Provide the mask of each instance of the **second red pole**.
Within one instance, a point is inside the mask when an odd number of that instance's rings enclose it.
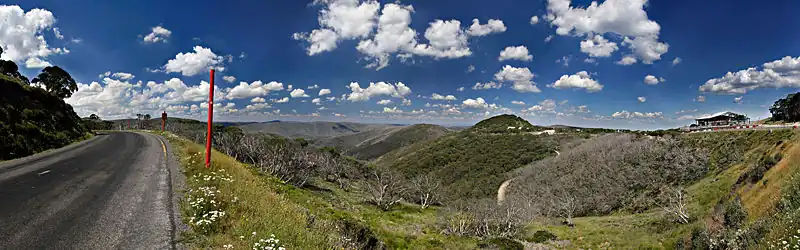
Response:
[[[213,115],[214,83],[214,78],[215,70],[211,68],[210,73],[209,99],[208,104],[208,124],[207,136],[206,153],[205,164],[206,168],[210,168],[211,152],[212,136],[213,136],[212,132],[213,124]]]

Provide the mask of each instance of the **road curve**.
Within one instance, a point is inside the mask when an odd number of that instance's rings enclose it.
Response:
[[[169,160],[166,146],[159,137],[145,133],[116,132],[96,136],[90,141],[45,154],[0,164],[0,249],[175,249],[175,223],[180,223],[173,194],[174,175],[178,174],[174,162]]]

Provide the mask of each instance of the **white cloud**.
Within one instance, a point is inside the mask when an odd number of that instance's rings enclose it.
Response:
[[[593,37],[589,37],[587,40],[581,41],[580,46],[580,50],[585,53],[592,57],[609,57],[614,51],[618,50],[617,44],[609,41],[600,35],[594,35]]]
[[[403,99],[401,104],[404,106],[408,106],[412,105],[412,101],[409,99]]]
[[[65,48],[51,48],[44,37],[44,31],[52,28],[57,21],[52,12],[44,9],[32,9],[26,13],[20,6],[13,5],[0,5],[0,20],[3,20],[0,26],[0,33],[2,37],[0,40],[0,45],[4,50],[1,59],[13,61],[19,64],[24,63],[29,68],[41,68],[51,65],[46,59],[49,55],[59,54],[65,54],[70,52]]]
[[[502,84],[497,82],[491,81],[484,83],[476,82],[476,84],[471,88],[474,90],[479,90],[496,89],[500,89],[502,86]]]
[[[430,98],[433,100],[439,100],[454,101],[458,99],[453,95],[446,95],[446,96],[438,94],[439,93],[433,93]]]
[[[518,101],[515,100],[510,102],[513,104],[518,105],[526,105],[526,103],[522,101]]]
[[[255,81],[250,84],[246,82],[242,82],[238,85],[229,90],[226,98],[233,100],[234,99],[241,99],[268,95],[269,91],[282,89],[282,83],[272,82],[265,85],[260,81]]]
[[[166,43],[172,33],[170,30],[166,29],[161,26],[157,26],[152,28],[151,29],[151,33],[147,34],[149,35],[144,36],[143,41],[145,43],[153,43],[162,42]]]
[[[645,83],[649,85],[655,85],[664,81],[664,79],[662,78],[658,78],[652,75],[647,75],[644,79],[644,83]]]
[[[591,78],[587,71],[580,71],[573,75],[562,75],[559,80],[557,80],[552,84],[546,86],[558,89],[575,88],[581,88],[586,89],[587,92],[596,92],[602,90],[604,86],[595,80]]]
[[[636,63],[637,61],[638,60],[634,57],[627,55],[625,56],[623,56],[619,61],[615,62],[616,64],[623,65],[631,65]]]
[[[545,37],[544,41],[545,43],[549,43],[554,37],[553,35],[547,35],[549,36]]]
[[[702,103],[706,101],[706,97],[701,95],[699,96],[698,96],[693,100],[696,102],[700,102]]]
[[[321,28],[313,30],[311,34],[303,33],[296,33],[292,35],[295,40],[304,40],[310,44],[306,50],[308,55],[315,55],[323,52],[330,51],[337,48],[337,43],[344,39],[350,39],[365,38],[375,29],[375,18],[381,5],[376,1],[371,0],[362,2],[350,0],[322,0],[314,2],[323,4],[325,7],[319,12],[318,23]]]
[[[392,100],[385,99],[383,100],[381,100],[377,102],[377,104],[382,105],[388,105],[394,102],[390,101]]]
[[[591,64],[596,64],[594,65],[598,64],[597,60],[594,58],[587,58],[583,60],[585,61],[583,62]]]
[[[235,81],[236,81],[236,77],[232,76],[225,76],[224,75],[223,80],[227,82],[232,83]]]
[[[367,39],[360,41],[356,48],[360,52],[366,55],[367,59],[374,61],[367,67],[373,67],[379,70],[380,69],[388,66],[389,58],[390,54],[403,51],[412,51],[416,43],[417,32],[410,28],[411,18],[411,14],[413,11],[413,7],[391,3],[385,5],[379,18],[379,23],[377,32],[371,39]]]
[[[519,68],[513,67],[509,65],[505,65],[500,71],[495,74],[495,80],[502,82],[504,81],[513,82],[512,88],[518,92],[534,92],[536,93],[541,92],[536,85],[532,80],[534,76],[528,68]]]
[[[638,99],[637,100],[642,103],[646,102],[646,98],[641,96],[636,98]]]
[[[565,67],[568,67],[569,65],[569,63],[572,58],[572,56],[570,55],[566,56],[564,56],[561,58],[556,60],[555,62],[558,63],[563,63],[561,64]]]
[[[466,71],[468,73],[473,72],[475,70],[475,66],[473,65],[469,65]]]
[[[332,97],[327,97],[326,100],[331,101],[335,101],[336,99],[336,97],[330,96]]]
[[[537,16],[532,16],[530,19],[529,23],[532,25],[538,24],[539,22],[539,17]]]
[[[554,100],[550,99],[546,99],[540,102],[539,103],[539,104],[533,106],[523,111],[530,112],[551,113],[555,113],[556,103]]]
[[[505,32],[507,29],[502,20],[492,19],[488,20],[487,24],[481,25],[479,19],[476,18],[472,20],[472,24],[467,32],[468,35],[473,36],[485,36],[494,33],[498,33]]]
[[[255,111],[262,110],[267,108],[271,108],[271,105],[267,103],[253,103],[255,104],[250,104],[246,106],[244,110],[247,111]]]
[[[180,53],[177,54],[174,59],[170,59],[164,66],[164,70],[168,73],[174,72],[183,74],[185,76],[194,76],[212,68],[214,68],[220,71],[224,70],[223,63],[224,58],[217,55],[210,49],[199,46],[193,48],[194,52]]]
[[[287,103],[289,101],[289,97],[284,97],[280,99],[273,99],[273,102],[278,103]]]
[[[403,113],[403,111],[402,110],[397,108],[398,107],[387,108],[389,107],[384,107],[383,110],[384,113]]]
[[[740,97],[735,97],[734,99],[734,103],[741,104],[743,101],[743,96],[738,96]]]
[[[463,101],[462,102],[462,108],[477,109],[486,109],[490,106],[489,105],[483,98],[479,97],[475,99],[467,99]]]
[[[719,78],[710,79],[698,89],[703,92],[710,92],[724,94],[743,94],[758,88],[800,88],[800,57],[795,58],[787,56],[771,62],[764,63],[760,70],[755,67],[751,67],[747,69],[734,72],[730,72]]]
[[[310,90],[313,89],[318,89],[319,87],[319,85],[315,84],[316,85],[309,86],[306,88]]]
[[[134,78],[135,77],[133,74],[124,72],[117,72],[113,74],[112,73],[111,77],[116,78],[122,80],[129,80]]]
[[[612,118],[623,119],[633,119],[637,118],[644,119],[650,119],[663,118],[663,113],[661,112],[644,112],[646,113],[638,112],[631,112],[623,110],[623,111],[616,112],[611,115]]]
[[[304,98],[309,97],[309,95],[305,93],[306,92],[302,89],[295,89],[290,92],[290,96],[293,98]]]
[[[398,98],[402,98],[411,92],[410,88],[401,82],[399,82],[394,85],[384,82],[372,83],[366,88],[361,88],[358,82],[351,82],[347,87],[351,90],[351,94],[347,94],[346,99],[353,102],[364,101],[368,100],[372,97],[384,95],[390,96]]]
[[[511,46],[507,47],[502,51],[500,53],[498,60],[501,61],[510,60],[514,59],[524,61],[531,61],[532,57],[529,53],[527,47],[522,45],[518,46]]]
[[[319,98],[315,98],[313,99],[312,99],[311,103],[318,105],[321,105],[321,99]]]
[[[28,68],[43,68],[47,67],[52,66],[52,64],[46,61],[44,61],[38,57],[29,57],[25,62],[25,66]]]
[[[430,56],[437,58],[459,58],[473,54],[468,46],[467,35],[461,27],[460,21],[456,20],[450,20],[446,21],[440,20],[436,20],[425,30],[424,37],[428,40],[430,44],[417,44],[413,50],[414,54]]]
[[[678,64],[682,62],[682,59],[680,57],[676,57],[672,62],[672,64],[673,66]]]
[[[331,90],[329,89],[321,89],[318,94],[318,96],[322,96],[324,95],[331,94]]]
[[[562,35],[591,36],[595,34],[601,34],[611,33],[623,38],[623,45],[627,45],[634,54],[646,64],[661,59],[661,55],[667,52],[669,47],[666,43],[659,42],[660,25],[649,19],[644,8],[648,0],[608,0],[600,4],[593,2],[585,8],[570,6],[571,0],[549,0],[547,5],[548,13],[545,18],[553,25],[557,27],[556,33]]]
[[[54,28],[56,27],[52,28],[52,30],[54,34],[55,37],[60,40],[63,40],[64,38],[63,34],[61,33],[59,28]]]
[[[456,89],[458,92],[463,92],[465,88],[464,87],[460,87]]]
[[[255,103],[263,103],[267,101],[264,98],[260,97],[256,97],[250,100],[252,101],[250,102]]]

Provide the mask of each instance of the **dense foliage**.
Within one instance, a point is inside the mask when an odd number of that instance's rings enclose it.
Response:
[[[379,157],[395,149],[413,144],[418,142],[422,142],[438,138],[446,134],[447,130],[443,127],[437,125],[425,124],[416,124],[398,130],[391,134],[364,141],[353,148],[346,151],[346,154],[364,160],[371,160]]]
[[[800,121],[800,92],[797,93],[793,93],[788,95],[784,98],[779,99],[771,106],[769,110],[772,115],[772,121],[780,121],[793,122]]]
[[[56,96],[52,95],[43,89],[29,86],[16,79],[11,79],[4,74],[0,79],[0,160],[4,160],[22,157],[49,149],[61,147],[85,136],[88,131],[84,126],[79,116],[74,112],[72,107]]]
[[[57,66],[49,66],[44,68],[38,76],[31,81],[35,84],[40,84],[52,94],[62,99],[70,97],[77,89],[76,81],[64,70]]]
[[[532,131],[541,130],[541,127],[537,127],[532,125],[527,121],[517,116],[513,115],[504,114],[486,119],[479,122],[468,130],[476,132],[503,133],[510,133],[525,132]]]

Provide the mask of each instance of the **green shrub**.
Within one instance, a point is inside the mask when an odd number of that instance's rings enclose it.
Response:
[[[540,230],[535,232],[533,236],[530,240],[533,242],[538,243],[542,243],[546,242],[550,240],[556,240],[557,236],[545,230]]]
[[[738,229],[742,227],[746,221],[747,217],[747,213],[742,205],[740,198],[736,197],[736,198],[729,202],[725,206],[724,216],[724,220],[725,226],[729,229]]]
[[[710,249],[710,238],[708,233],[706,229],[704,228],[699,227],[694,229],[693,230],[691,236],[691,248],[689,249],[697,250],[701,250]]]

